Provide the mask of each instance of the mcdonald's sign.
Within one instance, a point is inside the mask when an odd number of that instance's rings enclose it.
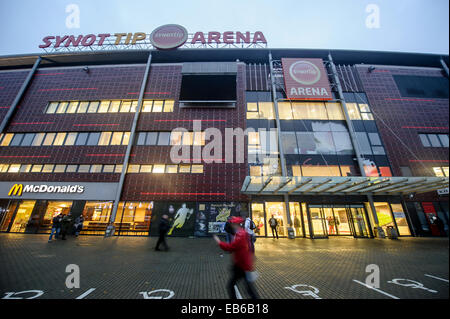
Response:
[[[23,192],[23,184],[14,184],[11,188],[8,194],[8,196],[21,196]]]

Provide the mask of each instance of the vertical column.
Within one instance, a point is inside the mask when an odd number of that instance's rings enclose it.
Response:
[[[269,60],[270,74],[272,97],[273,101],[276,120],[276,129],[278,140],[278,144],[281,167],[282,175],[284,177],[288,176],[287,175],[287,169],[286,164],[283,147],[281,137],[280,121],[279,116],[278,105],[278,101],[276,93],[275,77],[274,76],[273,61],[271,52],[269,50]],[[288,234],[291,230],[291,225],[292,223],[290,214],[289,199],[289,195],[285,194],[284,199],[286,209],[286,213],[287,223],[289,225],[288,230]]]
[[[334,63],[330,52],[328,56],[329,61],[332,71],[332,76],[337,87],[339,97],[341,105],[349,131],[353,147],[355,151],[358,164],[362,176],[366,176],[362,159],[362,157],[357,140],[350,117],[349,118],[348,110],[346,106],[346,102],[343,93],[342,88],[337,72],[336,67]],[[384,232],[380,226],[377,217],[372,195],[368,193],[367,197],[370,207],[372,211],[373,219],[375,223],[375,227],[379,230],[378,231],[379,236],[384,238]]]
[[[123,165],[117,189],[112,211],[111,213],[110,222],[114,222],[117,212],[118,207],[122,192],[128,166],[129,159],[134,142],[135,138],[135,134],[142,104],[146,85],[149,77],[152,55],[150,51],[149,54],[139,94],[138,103],[134,116],[130,133],[129,142],[127,146],[126,153],[124,158]]]
[[[7,113],[2,121],[0,125],[0,133],[4,133],[5,129],[9,122],[15,112],[16,108],[18,104],[22,98],[36,71],[42,59],[39,55],[32,68],[28,74],[18,93],[15,98]]]

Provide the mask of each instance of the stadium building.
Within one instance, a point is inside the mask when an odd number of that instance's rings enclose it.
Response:
[[[273,215],[278,221],[279,236],[317,238],[344,236],[372,238],[397,231],[399,236],[447,236],[449,217],[448,194],[448,116],[449,112],[448,55],[342,50],[270,49],[262,32],[198,32],[190,34],[181,26],[169,25],[156,29],[152,34],[134,33],[45,37],[40,46],[42,54],[0,56],[0,231],[19,233],[49,233],[53,216],[60,213],[85,217],[83,235],[104,235],[108,225],[114,225],[117,236],[156,234],[159,216],[167,213],[172,221],[171,236],[206,236],[220,231],[229,215],[252,216],[258,236],[272,236],[268,221]]]

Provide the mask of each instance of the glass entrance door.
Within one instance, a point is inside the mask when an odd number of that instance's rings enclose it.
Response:
[[[368,225],[365,212],[364,207],[352,207],[352,206],[348,208],[349,216],[349,217],[351,221],[352,229],[354,237],[369,237],[369,234]]]
[[[326,219],[324,210],[322,206],[323,205],[309,205],[309,211],[311,219],[312,236],[310,237],[315,238],[324,238],[328,237],[328,234],[326,228],[327,222],[326,224]]]

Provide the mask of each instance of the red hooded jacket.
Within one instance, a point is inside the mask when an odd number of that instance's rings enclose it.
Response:
[[[235,234],[234,239],[231,243],[221,242],[219,244],[220,248],[226,251],[232,252],[234,264],[240,268],[245,271],[253,271],[253,255],[249,248],[249,241],[250,239],[248,234],[243,228]]]

